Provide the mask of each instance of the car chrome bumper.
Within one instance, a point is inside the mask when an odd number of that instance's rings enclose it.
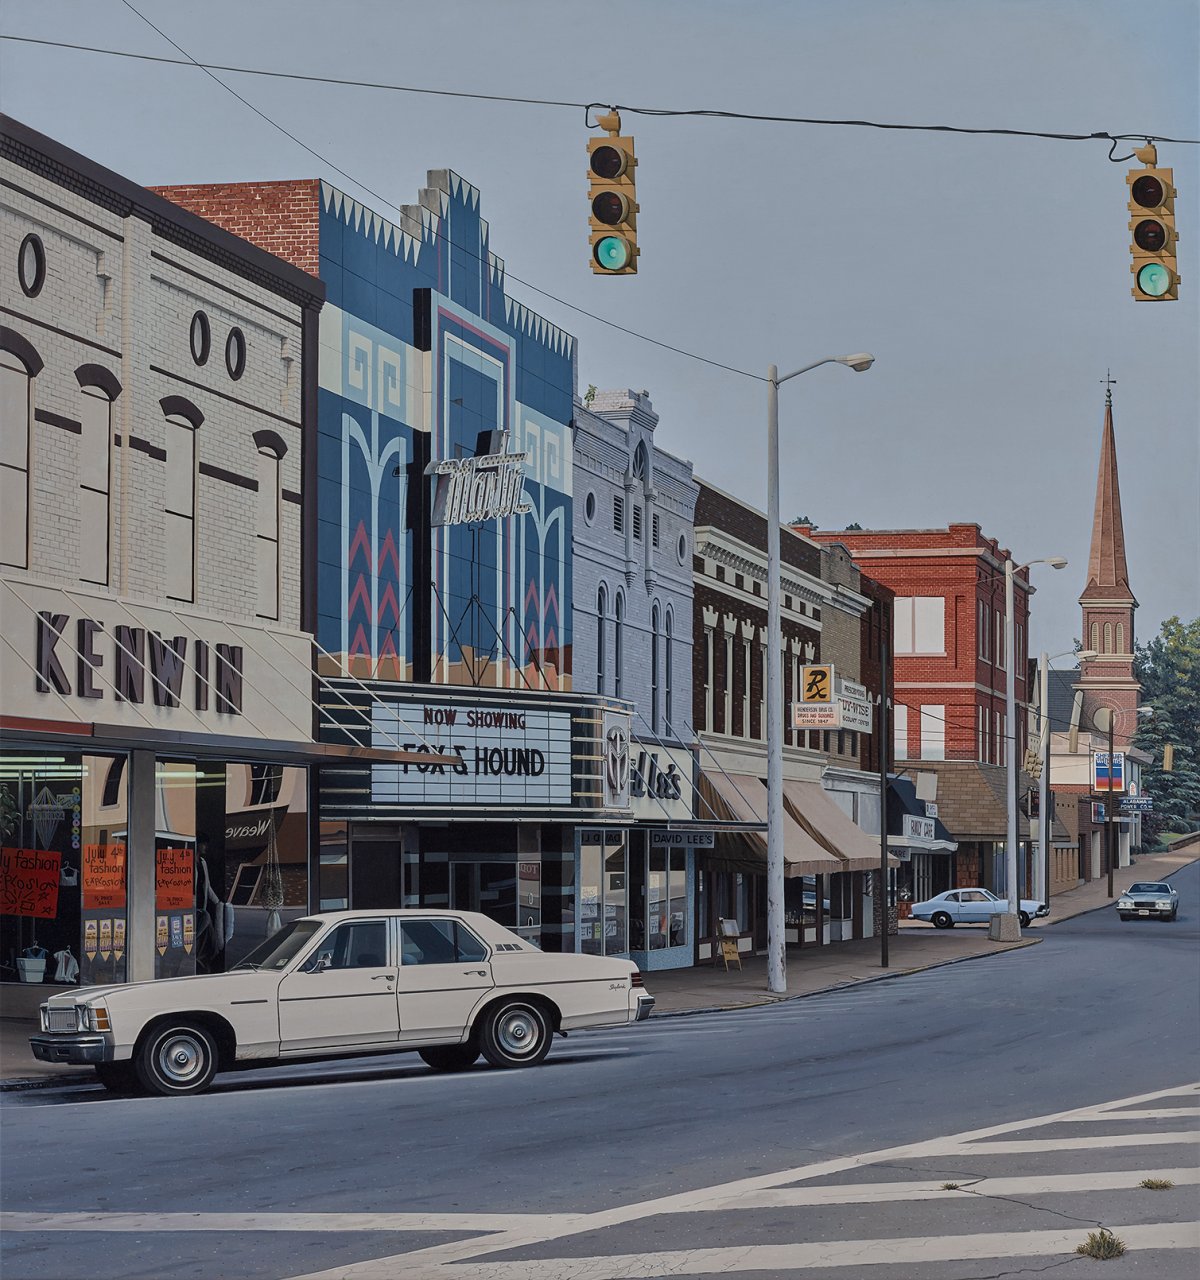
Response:
[[[641,1021],[646,1019],[650,1016],[655,1004],[655,999],[652,995],[644,994],[639,995],[638,1004],[635,1016],[634,1021]]]
[[[30,1037],[30,1044],[34,1057],[41,1061],[52,1063],[85,1064],[103,1063],[113,1060],[113,1049],[103,1035],[78,1033],[74,1034],[41,1034]]]

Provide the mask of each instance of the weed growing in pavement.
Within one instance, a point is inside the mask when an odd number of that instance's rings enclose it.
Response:
[[[941,1189],[945,1191],[960,1190],[960,1184],[953,1182],[946,1182],[941,1185]]]
[[[1086,1241],[1077,1246],[1075,1253],[1102,1260],[1108,1260],[1122,1256],[1126,1251],[1126,1244],[1106,1228],[1101,1227],[1098,1231],[1089,1232]]]
[[[1139,1186],[1144,1189],[1155,1190],[1165,1190],[1172,1189],[1174,1185],[1173,1181],[1169,1179],[1153,1178],[1145,1178],[1140,1182]]]

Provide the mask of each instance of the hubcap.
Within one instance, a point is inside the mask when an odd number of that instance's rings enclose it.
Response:
[[[521,1008],[507,1011],[499,1021],[496,1030],[496,1038],[502,1049],[511,1056],[527,1056],[538,1048],[540,1029],[536,1016],[528,1009]]]
[[[159,1048],[157,1059],[161,1075],[173,1084],[182,1085],[189,1084],[204,1072],[206,1064],[206,1055],[204,1045],[194,1037],[186,1034],[176,1034],[165,1040]]]

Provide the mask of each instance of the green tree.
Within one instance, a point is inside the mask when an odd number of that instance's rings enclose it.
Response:
[[[1154,809],[1143,822],[1144,833],[1153,840],[1163,831],[1191,830],[1200,824],[1200,617],[1184,624],[1177,616],[1164,621],[1157,636],[1148,643],[1137,647],[1134,668],[1143,688],[1143,703],[1152,706],[1154,714],[1141,720],[1133,744],[1152,756],[1152,763],[1143,770],[1144,789],[1153,797]],[[1173,771],[1163,772],[1164,748],[1168,743],[1174,747]]]

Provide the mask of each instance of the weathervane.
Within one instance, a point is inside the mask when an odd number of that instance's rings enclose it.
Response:
[[[1116,384],[1116,380],[1111,379],[1111,370],[1106,368],[1106,377],[1102,382],[1106,384],[1106,405],[1112,406],[1112,399],[1111,386]]]

